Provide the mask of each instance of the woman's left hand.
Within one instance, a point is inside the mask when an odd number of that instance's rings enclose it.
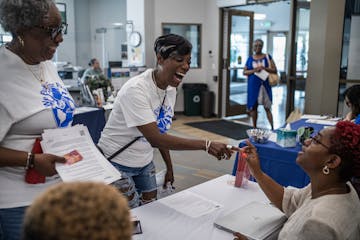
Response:
[[[167,170],[165,176],[163,188],[166,188],[167,187],[167,183],[170,182],[172,186],[174,182],[174,178],[173,171],[171,170]]]

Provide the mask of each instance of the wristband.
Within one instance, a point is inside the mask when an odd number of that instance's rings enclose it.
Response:
[[[206,139],[205,142],[205,150],[208,154],[209,152],[209,151],[211,144],[211,140]]]
[[[25,169],[27,170],[34,167],[34,157],[35,157],[33,153],[29,152],[28,151],[27,157]]]

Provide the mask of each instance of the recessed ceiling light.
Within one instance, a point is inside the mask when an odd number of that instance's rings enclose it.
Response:
[[[255,13],[254,15],[254,19],[257,20],[262,20],[266,19],[266,14],[259,13]]]
[[[124,24],[120,22],[114,22],[116,23],[112,23],[112,25],[117,26],[123,26]]]

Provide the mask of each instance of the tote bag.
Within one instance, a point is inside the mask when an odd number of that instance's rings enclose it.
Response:
[[[270,86],[274,86],[278,85],[279,81],[279,77],[277,73],[269,73],[268,79],[269,77],[269,82]],[[269,64],[270,68],[272,64],[269,58],[269,56],[270,55],[266,54],[267,60]]]

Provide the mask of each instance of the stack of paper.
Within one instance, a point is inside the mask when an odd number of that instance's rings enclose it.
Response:
[[[65,157],[67,161],[65,164],[61,163],[56,163],[56,169],[62,180],[66,182],[73,181],[101,181],[109,184],[121,178],[121,174],[111,164],[99,151],[93,142],[88,130],[86,126],[82,125],[77,125],[66,128],[46,129],[42,135],[41,147],[42,145],[43,152]]]
[[[217,227],[221,229],[232,233],[237,232],[241,233],[250,239],[261,240],[266,238],[279,230],[287,219],[285,215],[278,209],[268,204],[257,202],[252,202],[244,206],[223,217],[216,220],[214,224]]]

